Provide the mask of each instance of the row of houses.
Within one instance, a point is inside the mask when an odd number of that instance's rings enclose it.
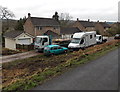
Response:
[[[8,32],[4,34],[5,40],[5,48],[7,48],[11,49],[16,50],[16,44],[29,44],[33,43],[33,38],[34,40],[35,36],[44,35],[52,35],[53,40],[54,39],[59,38],[66,39],[70,39],[72,35],[76,32],[89,31],[99,31],[100,34],[105,35],[106,31],[110,28],[110,24],[109,26],[106,22],[91,22],[88,18],[88,21],[82,21],[77,18],[77,20],[69,27],[61,28],[60,23],[56,20],[52,18],[45,18],[35,17],[31,17],[31,15],[32,14],[28,13],[28,17],[24,25],[24,29],[25,30],[21,31],[16,30]]]

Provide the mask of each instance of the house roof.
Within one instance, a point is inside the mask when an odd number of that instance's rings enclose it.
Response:
[[[15,38],[21,34],[24,33],[29,36],[33,37],[33,36],[29,34],[24,32],[25,31],[20,31],[14,30],[12,31],[6,32],[4,35],[4,37],[13,38]]]
[[[32,20],[33,25],[38,26],[61,26],[58,24],[60,23],[55,20],[56,19],[48,18],[43,18],[35,17],[31,17],[31,22]]]
[[[18,36],[24,32],[25,31],[19,31],[13,30],[15,31],[10,31],[5,33],[4,36],[5,37],[14,38]]]
[[[94,23],[93,22],[85,21],[78,21],[85,27],[95,27]]]
[[[99,22],[103,27],[108,28],[111,26],[105,22]]]
[[[50,30],[49,30],[43,34],[47,35],[51,35],[53,37],[58,37],[60,36],[56,33]]]
[[[63,34],[72,34],[76,32],[83,32],[81,30],[76,27],[67,27],[65,28],[61,28],[60,33]]]

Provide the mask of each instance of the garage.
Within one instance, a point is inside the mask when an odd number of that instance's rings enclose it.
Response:
[[[31,39],[29,38],[26,38],[22,39],[18,39],[18,44],[22,44],[20,45],[24,44],[27,45],[31,44]]]
[[[16,46],[17,44],[22,45],[31,45],[29,44],[33,43],[33,39],[34,37],[33,36],[29,34],[24,32],[25,31],[18,31],[12,30],[14,31],[7,32],[4,34],[5,40],[5,48],[11,49],[14,50],[18,50],[16,49],[17,47]]]

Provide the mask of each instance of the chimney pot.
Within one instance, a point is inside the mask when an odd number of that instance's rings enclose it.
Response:
[[[32,14],[28,13],[28,17],[31,17],[31,15]]]
[[[79,18],[77,18],[77,21],[79,21]]]

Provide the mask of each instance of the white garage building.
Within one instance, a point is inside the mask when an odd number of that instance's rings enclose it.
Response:
[[[33,39],[34,37],[33,36],[29,34],[24,32],[25,31],[12,31],[5,33],[4,38],[5,36],[5,48],[12,49],[12,50],[16,50],[16,44],[19,44],[24,45],[22,44],[27,45],[28,45],[32,43],[33,43]]]

